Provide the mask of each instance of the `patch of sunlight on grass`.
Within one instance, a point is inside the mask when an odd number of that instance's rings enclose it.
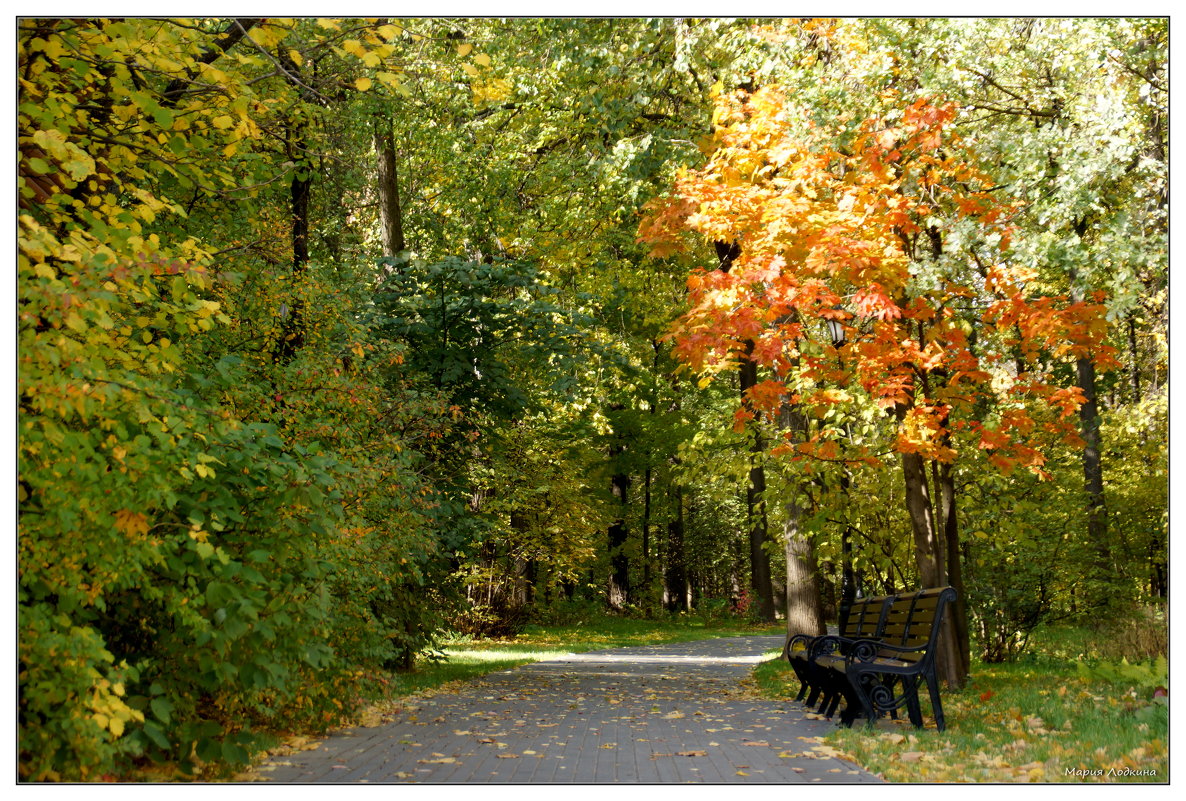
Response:
[[[511,662],[538,661],[561,658],[574,655],[569,652],[546,650],[529,650],[501,648],[479,649],[445,648],[440,651],[447,657],[450,662],[477,664],[492,662]]]

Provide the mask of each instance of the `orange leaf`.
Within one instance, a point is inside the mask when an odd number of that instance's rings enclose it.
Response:
[[[123,533],[129,536],[146,535],[149,529],[149,522],[147,517],[143,514],[124,509],[115,512],[116,524],[116,528]]]

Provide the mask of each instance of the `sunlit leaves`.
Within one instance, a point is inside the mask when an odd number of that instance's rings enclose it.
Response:
[[[311,274],[293,287],[272,258],[287,248],[285,195],[267,196],[295,165],[273,153],[279,115],[305,113],[298,71],[321,41],[315,21],[25,20],[21,30],[19,326],[22,776],[35,779],[90,778],[148,755],[194,771],[196,759],[244,761],[259,722],[329,721],[346,711],[359,664],[374,668],[427,638],[422,560],[434,547],[420,523],[425,503],[400,432],[431,429],[434,409],[400,406],[358,373],[367,360],[397,364],[402,357],[351,323],[354,300]],[[282,333],[278,313],[296,290],[305,303],[305,351],[287,364],[276,364],[269,348]],[[356,70],[379,66],[393,51],[368,33],[354,38]],[[247,34],[223,53],[216,37],[238,30]],[[273,269],[265,283],[241,280]],[[45,69],[49,56],[61,59],[63,69]]]
[[[806,134],[794,124],[795,109],[779,89],[770,87],[752,93],[719,94],[716,117],[718,146],[704,170],[683,172],[676,182],[675,197],[653,207],[639,232],[661,255],[679,246],[681,230],[692,230],[715,242],[741,242],[741,255],[728,271],[697,272],[689,281],[692,309],[675,327],[676,352],[698,370],[738,357],[743,343],[753,342],[751,358],[770,369],[788,394],[842,378],[842,373],[824,374],[808,343],[827,337],[825,322],[841,323],[847,338],[836,357],[855,360],[855,378],[878,406],[909,408],[896,435],[896,450],[949,462],[957,452],[948,435],[956,412],[967,413],[990,388],[991,348],[1020,348],[1036,371],[1043,358],[1070,359],[1089,353],[1102,365],[1113,364],[1100,340],[1106,332],[1101,305],[1073,304],[1057,296],[1037,298],[1019,270],[994,265],[977,281],[978,253],[944,253],[941,215],[981,227],[979,236],[1001,236],[1001,221],[1015,207],[981,191],[992,183],[969,155],[959,156],[960,138],[949,130],[958,112],[955,104],[925,97],[860,123],[850,151],[831,150],[834,134],[818,126]],[[1009,402],[1055,392],[1064,417],[1073,410],[1077,396],[1051,385],[1037,373],[1011,381]],[[1032,445],[1005,438],[995,458],[1008,470],[1018,461],[1039,472],[1042,464]],[[978,301],[988,307],[980,316],[955,311],[982,292],[976,285],[1001,294]],[[966,330],[982,329],[974,354]],[[781,323],[799,321],[793,332]]]

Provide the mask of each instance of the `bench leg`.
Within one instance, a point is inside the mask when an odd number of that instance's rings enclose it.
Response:
[[[918,694],[918,683],[907,679],[903,681],[903,691],[906,697],[906,702],[909,720],[913,724],[915,728],[923,729],[923,723],[920,704]]]
[[[849,689],[848,697],[849,703],[845,713],[849,718],[850,724],[857,714],[858,710],[864,714],[868,726],[874,726],[877,717],[877,713],[868,692],[862,685],[861,679],[866,676],[873,678],[870,674],[863,674],[857,671],[847,673]]]
[[[851,727],[856,719],[863,714],[868,718],[868,711],[865,707],[861,695],[846,687],[844,692],[845,706],[840,715],[840,723],[847,727]]]
[[[793,669],[797,679],[800,683],[800,688],[795,700],[799,701],[803,699],[810,685],[807,675],[805,666],[800,664],[800,660],[793,657],[784,650],[784,657]]]
[[[945,719],[941,704],[940,696],[937,677],[932,673],[926,677],[932,707],[935,718],[937,730],[941,732],[945,729]]]
[[[841,700],[847,698],[847,681],[844,674],[831,671],[826,675],[820,678],[823,689],[823,700],[818,711],[830,720],[834,716],[840,704]]]
[[[842,696],[840,692],[832,690],[828,694],[826,706],[821,704],[821,712],[826,718],[831,719],[835,714],[839,706]]]

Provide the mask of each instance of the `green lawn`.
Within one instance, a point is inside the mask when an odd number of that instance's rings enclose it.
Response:
[[[827,737],[827,744],[891,782],[1168,782],[1168,708],[1163,699],[1152,699],[1153,689],[1147,682],[1081,677],[1075,662],[1040,655],[1012,664],[974,664],[970,683],[960,691],[943,691],[942,698],[948,728],[939,734],[928,715],[926,728],[918,732],[906,722],[883,721],[873,731],[859,721],[852,729],[838,729]],[[760,693],[768,697],[794,697],[799,687],[792,670],[776,659],[759,665],[754,676]],[[923,698],[924,715],[929,714],[929,702]]]

